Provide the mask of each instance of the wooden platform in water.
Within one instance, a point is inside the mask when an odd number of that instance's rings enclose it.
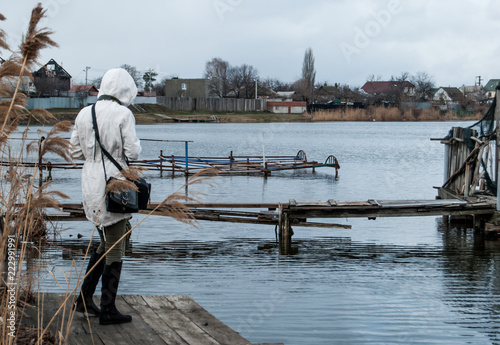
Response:
[[[69,331],[67,344],[74,345],[94,344],[98,345],[119,344],[125,345],[134,344],[168,344],[239,345],[251,345],[251,343],[203,308],[188,296],[154,296],[125,295],[117,297],[117,308],[123,313],[132,315],[133,321],[127,324],[100,326],[97,317],[86,319],[79,313],[75,313],[70,329],[63,327],[63,336]],[[45,324],[52,318],[64,299],[63,294],[44,294],[43,299]],[[58,316],[50,328],[57,333],[60,329],[62,324],[66,326],[71,303],[67,303],[66,312]]]

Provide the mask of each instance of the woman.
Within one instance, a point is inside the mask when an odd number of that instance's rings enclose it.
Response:
[[[80,111],[77,117],[71,138],[71,142],[73,146],[72,155],[74,159],[85,160],[82,172],[82,192],[83,204],[86,216],[97,227],[101,241],[99,246],[90,258],[87,271],[125,234],[127,221],[131,218],[132,214],[107,212],[104,204],[106,182],[105,173],[108,178],[118,174],[118,169],[104,156],[105,171],[103,165],[103,157],[93,129],[91,105]],[[126,159],[134,160],[138,158],[141,151],[141,146],[135,130],[135,119],[131,111],[127,108],[135,99],[137,92],[137,88],[133,79],[126,70],[118,68],[110,70],[103,76],[95,108],[97,122],[101,144],[121,166],[126,167]],[[82,284],[81,292],[75,304],[76,311],[99,316],[99,322],[103,325],[131,322],[131,316],[122,314],[116,309],[115,302],[122,266],[122,258],[126,243],[122,240],[115,246],[87,277]],[[102,285],[101,310],[95,305],[92,297],[102,274]]]

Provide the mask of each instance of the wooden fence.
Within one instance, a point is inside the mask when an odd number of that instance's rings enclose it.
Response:
[[[200,110],[217,112],[222,111],[232,112],[241,111],[249,112],[254,111],[263,111],[265,105],[263,99],[247,99],[225,98],[191,98],[169,97],[157,97],[157,103],[165,106],[175,111],[200,111]]]

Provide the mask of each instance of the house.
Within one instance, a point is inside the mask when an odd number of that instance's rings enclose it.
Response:
[[[295,91],[276,91],[275,93],[277,97],[283,101],[291,101],[293,100],[293,96],[295,93]]]
[[[69,90],[68,92],[71,94],[72,93],[76,94],[77,93],[85,93],[90,96],[97,96],[99,91],[98,90],[94,85],[73,85]]]
[[[34,78],[34,83],[39,96],[56,96],[67,95],[67,93],[71,87],[71,75],[60,65],[53,59],[50,59],[48,63],[32,74]]]
[[[464,95],[458,88],[454,87],[440,87],[433,97],[433,101],[438,102],[442,110],[455,109],[459,108],[464,99]]]
[[[364,84],[361,89],[368,94],[376,96],[379,95],[389,95],[393,94],[397,92],[409,96],[415,96],[415,85],[408,81],[369,81]]]
[[[272,113],[289,114],[301,114],[307,111],[307,102],[281,101],[267,101],[267,110]]]
[[[173,78],[165,81],[165,96],[168,97],[200,98],[209,98],[211,94],[211,87],[212,79],[185,79]]]
[[[500,83],[500,79],[490,79],[486,85],[484,86],[485,94],[485,98],[490,101],[496,96],[496,88],[499,83]]]
[[[461,91],[463,95],[465,100],[476,103],[479,102],[483,101],[485,97],[485,92],[484,88],[480,85],[468,86],[463,85],[459,90]]]

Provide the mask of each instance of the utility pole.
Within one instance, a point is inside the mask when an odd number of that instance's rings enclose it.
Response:
[[[87,93],[88,77],[88,70],[92,68],[90,66],[86,66],[85,69],[86,76],[85,79],[85,92]]]
[[[482,80],[481,76],[476,76],[476,78],[478,81],[476,85],[477,86],[481,86],[481,82]]]

